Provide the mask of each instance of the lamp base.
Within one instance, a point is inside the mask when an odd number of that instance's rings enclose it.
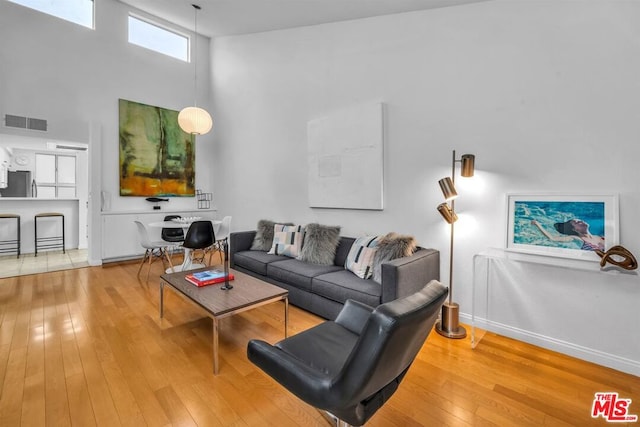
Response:
[[[436,324],[436,332],[445,337],[455,339],[461,339],[466,337],[466,331],[463,327],[459,325],[459,305],[454,302],[445,302],[442,307],[441,318]]]

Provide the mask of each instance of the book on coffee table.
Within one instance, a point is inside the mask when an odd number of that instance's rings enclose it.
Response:
[[[229,273],[226,277],[224,271],[215,269],[214,270],[210,270],[192,273],[185,276],[185,279],[191,283],[199,287],[204,286],[225,282],[228,276],[228,281],[229,280],[233,280],[234,278],[233,274]]]

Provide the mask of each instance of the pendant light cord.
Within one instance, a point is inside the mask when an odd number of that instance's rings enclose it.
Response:
[[[191,4],[194,8],[194,35],[193,54],[194,60],[193,58],[194,72],[194,107],[197,107],[197,47],[198,43],[197,40],[198,36],[197,29],[197,14],[201,7],[195,4]]]

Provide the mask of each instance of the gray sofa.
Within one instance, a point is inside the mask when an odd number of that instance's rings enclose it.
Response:
[[[381,264],[382,279],[380,284],[370,279],[362,279],[343,267],[355,238],[341,236],[336,252],[334,265],[318,265],[279,255],[271,255],[264,251],[250,250],[256,231],[231,232],[230,239],[230,267],[286,289],[289,291],[289,301],[297,306],[327,319],[334,320],[347,299],[353,299],[373,307],[417,292],[433,279],[439,280],[439,250],[419,248],[409,257],[400,258]]]

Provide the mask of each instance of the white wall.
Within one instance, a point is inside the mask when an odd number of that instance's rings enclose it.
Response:
[[[99,262],[100,246],[100,191],[107,191],[111,196],[111,211],[151,209],[151,205],[141,197],[119,197],[118,162],[118,99],[121,98],[176,110],[193,104],[193,65],[127,43],[127,19],[130,8],[115,0],[102,0],[96,3],[96,29],[92,30],[55,18],[9,2],[0,2],[0,115],[13,114],[49,120],[47,133],[37,132],[37,136],[60,140],[89,143],[91,160],[90,177],[91,254],[94,262]],[[211,148],[212,134],[197,138],[196,185],[206,191],[211,191]],[[198,44],[199,105],[209,109],[209,63],[208,58],[209,40],[201,37]],[[169,203],[172,208],[191,209],[196,205],[195,198],[174,198]],[[0,125],[0,133],[34,136],[33,132],[17,130]]]
[[[218,121],[214,150],[220,161],[214,173],[216,203],[222,214],[233,214],[234,229],[252,229],[259,218],[342,225],[344,236],[393,231],[414,234],[422,245],[442,250],[442,280],[448,282],[448,230],[434,208],[443,200],[436,181],[451,172],[451,149],[476,154],[477,175],[472,186],[460,180],[461,194],[456,205],[461,218],[456,229],[455,296],[465,316],[471,312],[472,254],[505,244],[506,192],[619,193],[621,243],[640,256],[640,229],[635,222],[640,206],[638,155],[640,128],[640,3],[601,1],[497,1],[288,30],[215,39],[212,49],[214,115]],[[307,202],[307,122],[341,108],[376,100],[387,103],[384,211],[310,209]],[[617,292],[614,279],[610,291]]]
[[[640,205],[636,159],[640,153],[640,79],[640,3],[628,1],[498,1],[282,31],[217,39],[211,46],[213,83],[210,95],[207,79],[199,77],[199,105],[213,106],[214,132],[198,139],[197,182],[205,191],[214,188],[214,203],[223,215],[233,215],[233,229],[251,229],[260,218],[343,225],[343,235],[396,231],[415,235],[422,245],[442,250],[442,280],[447,283],[448,231],[434,207],[442,201],[436,180],[449,174],[451,150],[474,153],[478,170],[471,186],[459,179],[461,194],[456,206],[462,217],[456,229],[455,290],[463,314],[470,313],[472,255],[491,246],[503,246],[505,223],[505,193],[515,191],[614,192],[620,194],[621,244],[640,255],[640,228],[634,224]],[[142,198],[118,198],[118,146],[117,99],[123,98],[176,110],[193,102],[191,65],[126,43],[127,6],[113,0],[98,1],[97,29],[93,31],[5,2],[0,2],[0,112],[47,119],[52,139],[88,142],[91,150],[92,248],[100,254],[99,191],[112,193],[112,210],[151,209]],[[341,108],[372,101],[386,103],[385,211],[312,209],[307,206],[306,122]],[[208,42],[199,43],[199,76],[208,75]],[[192,206],[192,200],[171,200],[171,207]],[[0,132],[24,134],[2,126]],[[638,292],[620,297],[638,299]],[[602,315],[614,312],[609,306]]]

